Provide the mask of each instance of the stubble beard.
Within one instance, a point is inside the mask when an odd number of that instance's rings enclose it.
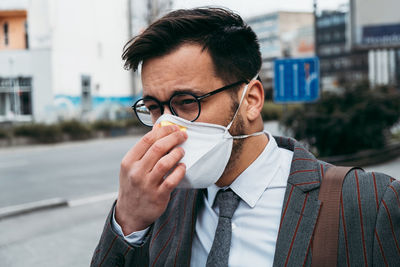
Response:
[[[243,149],[243,146],[245,139],[233,139],[232,151],[228,162],[223,174],[227,173],[234,169],[236,164],[238,161],[240,157],[240,155]],[[230,132],[232,136],[234,136],[245,135],[244,126],[244,122],[242,117],[239,112],[238,112],[234,120],[230,129]],[[231,107],[231,113],[230,118],[234,118],[233,117],[236,111],[240,104],[236,101],[234,101]]]

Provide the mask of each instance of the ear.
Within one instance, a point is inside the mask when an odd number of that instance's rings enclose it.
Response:
[[[245,100],[246,100],[247,105],[246,106],[246,114],[247,118],[249,121],[253,121],[259,118],[264,102],[264,89],[260,81],[256,80],[254,80],[250,82]]]

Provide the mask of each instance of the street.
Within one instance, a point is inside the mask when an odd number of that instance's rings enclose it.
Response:
[[[124,155],[137,141],[139,137],[130,137],[114,139],[104,139],[49,145],[41,145],[25,147],[5,148],[0,149],[0,183],[1,187],[0,202],[0,208],[2,207],[53,198],[65,198],[69,199],[87,197],[117,191],[118,187],[119,164]]]
[[[0,266],[88,266],[94,249],[100,237],[101,231],[118,189],[118,175],[120,161],[125,153],[138,141],[139,137],[135,136],[110,139],[103,139],[52,145],[43,145],[24,147],[6,148],[0,150],[0,208],[54,198],[61,198],[69,200],[73,205],[29,213],[0,220]],[[384,164],[365,168],[369,170],[381,171],[398,178],[400,171],[400,158]],[[275,123],[265,124],[273,134],[278,134]]]

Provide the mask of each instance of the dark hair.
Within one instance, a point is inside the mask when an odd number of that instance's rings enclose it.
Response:
[[[125,62],[125,68],[136,71],[140,63],[148,59],[168,54],[183,44],[191,43],[201,45],[203,49],[209,52],[213,61],[216,75],[226,82],[233,82],[244,79],[249,80],[255,76],[259,71],[261,67],[261,56],[257,36],[250,27],[244,22],[240,16],[228,10],[220,8],[215,8],[206,7],[202,8],[174,10],[153,23],[139,35],[134,37],[125,45],[122,57]]]

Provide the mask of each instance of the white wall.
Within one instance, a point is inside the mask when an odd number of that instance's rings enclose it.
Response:
[[[0,0],[0,9],[27,9],[28,17],[29,50],[15,51],[0,53],[0,76],[7,76],[9,67],[8,58],[11,54],[15,58],[13,67],[15,71],[27,76],[32,76],[33,84],[33,110],[35,119],[42,121],[51,121],[50,114],[55,118],[60,110],[58,104],[67,99],[68,113],[76,114],[80,112],[79,99],[81,95],[81,75],[90,75],[91,81],[92,97],[98,97],[102,99],[125,100],[125,106],[132,95],[132,78],[131,73],[123,69],[123,62],[121,58],[123,47],[132,36],[129,32],[128,0]],[[134,20],[133,30],[136,34],[144,26]],[[135,7],[135,0],[132,7],[134,15],[144,8],[142,0],[139,10]],[[65,99],[58,99],[58,95],[66,95]]]
[[[47,49],[38,49],[34,50],[27,50],[5,51],[0,52],[0,75],[3,77],[18,77],[16,76],[32,77],[32,107],[33,119],[36,121],[51,121],[55,119],[50,116],[49,111],[51,111],[53,107],[53,97],[51,83],[52,80],[51,75],[51,66],[50,62],[51,52]]]
[[[110,0],[56,0],[52,11],[54,19],[53,30],[53,62],[54,78],[53,85],[55,94],[61,94],[77,96],[81,95],[81,75],[91,75],[93,94],[101,96],[129,96],[131,92],[129,73],[123,69],[123,63],[121,57],[123,45],[128,41],[128,7],[127,0],[121,0],[117,2]],[[98,85],[98,91],[93,90]]]
[[[5,10],[13,10],[11,9],[18,10],[22,10],[26,9],[29,4],[29,1],[31,0],[1,0],[0,3],[0,10],[4,9]]]

